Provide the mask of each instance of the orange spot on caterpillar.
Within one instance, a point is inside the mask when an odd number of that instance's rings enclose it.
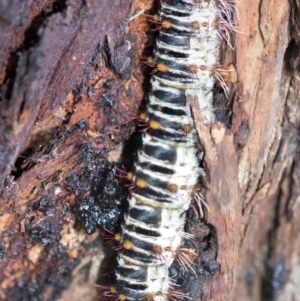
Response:
[[[116,288],[114,286],[110,286],[110,292],[116,294]]]
[[[201,26],[200,22],[196,21],[194,21],[190,23],[190,27],[194,30],[200,30]]]
[[[155,14],[151,16],[150,15],[149,22],[155,24],[155,28],[151,30],[154,31],[156,31],[162,29],[170,29],[172,27],[172,23],[170,21],[166,20],[161,20],[160,22],[160,16],[157,14]]]
[[[168,252],[172,251],[172,248],[170,246],[168,246],[163,249],[166,251],[170,251]]]
[[[121,240],[121,233],[114,233],[104,228],[104,230],[109,234],[107,234],[102,237],[105,240],[105,244],[109,244],[117,242],[120,242]]]
[[[115,241],[119,242],[121,239],[121,233],[117,233],[116,235],[115,233],[114,239],[115,237]]]
[[[182,125],[182,130],[187,134],[191,132],[192,130],[192,126],[189,124],[186,124]]]
[[[160,123],[154,120],[150,120],[149,123],[149,128],[153,130],[157,130],[162,128]]]
[[[172,23],[170,21],[164,20],[165,21],[161,21],[163,22],[161,23],[163,28],[164,28],[168,29],[172,27]]]
[[[149,134],[150,133],[154,130],[157,130],[162,129],[162,126],[158,121],[154,120],[151,120],[147,121],[143,121],[138,124],[138,127],[142,128],[138,131],[140,132],[149,130]],[[141,117],[146,119],[147,115],[146,113],[144,114],[146,115]]]
[[[132,242],[128,240],[125,240],[122,244],[122,245],[125,250],[132,250],[134,246]]]
[[[150,14],[144,14],[147,18],[147,20],[151,23],[155,23],[159,22],[159,14],[152,14],[154,15]]]
[[[117,168],[119,174],[117,176],[120,180],[121,183],[126,187],[131,190],[133,190],[137,188],[136,182],[133,181],[134,175],[134,173],[132,172],[127,172],[119,168]]]
[[[140,178],[136,179],[135,183],[138,188],[145,188],[149,185],[148,184],[144,179],[143,179]]]
[[[162,292],[160,291],[158,291],[154,293],[145,293],[143,297],[143,301],[154,301],[156,296],[162,296]]]
[[[187,70],[189,73],[196,74],[198,70],[198,66],[196,65],[189,65],[188,67],[187,65]]]
[[[154,245],[152,250],[153,252],[156,256],[156,257],[162,261],[164,260],[164,258],[162,254],[163,254],[163,249],[162,247],[158,245]]]
[[[170,68],[166,65],[162,63],[157,63],[155,67],[151,73],[151,74],[160,73],[162,72],[163,73],[168,71],[169,69]]]
[[[175,184],[169,184],[168,186],[168,190],[172,193],[177,193],[178,189],[178,186]]]
[[[153,253],[157,254],[161,254],[163,251],[162,247],[159,245],[154,245],[153,249]]]
[[[144,301],[154,301],[155,299],[155,294],[151,293],[146,293],[145,295],[144,293],[143,300]]]
[[[156,22],[160,21],[159,20],[159,15],[158,14],[154,14],[152,17],[152,19]]]
[[[167,72],[169,70],[168,66],[162,63],[157,63],[156,67],[157,71],[162,72]]]
[[[100,288],[103,292],[100,296],[99,298],[100,300],[106,298],[104,299],[116,298],[117,296],[117,292],[115,287],[111,285],[95,285]]]
[[[119,294],[118,296],[118,300],[123,301],[127,300],[127,296],[123,294]]]
[[[144,128],[148,128],[149,126],[148,122],[145,121],[147,117],[147,112],[141,112],[134,115],[131,115],[132,121],[135,126]]]
[[[132,172],[128,172],[127,175],[127,179],[131,181],[133,177],[133,173]]]
[[[127,172],[124,170],[117,167],[116,169],[118,173],[116,175],[120,180],[120,181],[126,188],[129,184],[130,186],[134,175],[132,172]]]
[[[140,120],[146,121],[145,120],[147,116],[147,113],[145,112],[141,112],[139,115]]]
[[[145,68],[147,66],[154,68],[155,66],[155,62],[153,58],[154,57],[148,56],[141,56],[140,61],[143,65],[144,64],[143,68]]]
[[[158,245],[154,245],[152,252],[156,255],[157,259],[158,259],[162,262],[166,261],[165,260],[163,254],[164,249],[160,246]]]

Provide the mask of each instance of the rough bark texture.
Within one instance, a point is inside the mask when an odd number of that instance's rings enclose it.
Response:
[[[97,300],[99,292],[95,285],[111,266],[100,267],[102,260],[110,258],[111,248],[102,246],[100,225],[113,231],[120,216],[126,193],[114,175],[115,169],[111,162],[117,157],[118,145],[129,138],[135,130],[134,117],[137,113],[147,87],[147,80],[142,73],[139,57],[153,42],[145,14],[128,21],[135,11],[153,9],[155,1],[107,0],[13,0],[0,2],[0,84],[0,187],[2,191],[0,203],[0,300]],[[203,220],[196,219],[190,211],[187,227],[195,236],[191,243],[198,253],[194,266],[197,274],[181,274],[182,289],[199,301],[249,300],[262,301],[299,300],[300,274],[300,221],[297,217],[300,213],[300,116],[299,112],[300,96],[300,0],[255,0],[238,2],[235,19],[239,31],[234,38],[234,51],[224,45],[222,59],[224,63],[234,63],[240,80],[232,87],[231,99],[226,99],[221,91],[216,90],[215,104],[217,121],[208,129],[199,117],[197,103],[193,103],[193,111],[200,139],[205,152],[204,166],[207,171],[205,197],[210,209]],[[135,138],[128,143],[127,157],[123,162],[130,164],[134,154]]]

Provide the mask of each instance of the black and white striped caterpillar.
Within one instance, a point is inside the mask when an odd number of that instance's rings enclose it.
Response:
[[[197,193],[196,189],[199,178],[205,173],[200,166],[201,154],[190,108],[189,98],[197,98],[205,122],[209,124],[215,119],[212,107],[214,85],[217,80],[224,89],[225,95],[229,93],[227,83],[233,80],[235,73],[231,66],[227,67],[219,65],[219,54],[222,35],[227,41],[232,25],[230,19],[234,6],[233,0],[161,0],[158,13],[152,17],[151,22],[155,24],[158,33],[153,57],[147,59],[146,63],[154,68],[152,75],[148,106],[144,118],[149,127],[149,131],[143,133],[142,145],[139,150],[133,173],[128,174],[133,186],[128,199],[128,211],[125,215],[120,234],[116,234],[115,238],[120,244],[114,276],[116,282],[102,296],[117,300],[150,301],[183,300],[185,295],[178,290],[170,278],[168,269],[176,258],[184,265],[190,265],[195,255],[194,251],[181,247],[183,237],[188,236],[184,231],[186,213]]]

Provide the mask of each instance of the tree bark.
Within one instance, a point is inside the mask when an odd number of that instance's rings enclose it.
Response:
[[[112,266],[100,266],[104,257],[107,262],[112,249],[102,244],[103,227],[113,231],[122,212],[127,193],[114,175],[116,171],[112,162],[118,160],[120,147],[135,131],[135,119],[149,84],[139,62],[141,56],[154,44],[145,13],[134,17],[138,11],[155,12],[156,1],[136,0],[14,0],[0,2],[0,85],[0,194],[0,300],[97,300],[100,293],[96,285]],[[299,56],[300,38],[300,0],[255,0],[238,2],[234,17],[238,32],[232,35],[234,50],[224,44],[222,50],[222,64],[235,64],[239,81],[232,86],[232,97],[228,98],[216,87],[214,104],[217,121],[208,128],[201,119],[197,102],[190,100],[200,141],[204,151],[205,184],[204,195],[209,208],[204,219],[196,218],[191,209],[188,215],[187,228],[194,236],[191,242],[198,255],[194,263],[196,274],[186,273],[180,276],[183,291],[190,294],[194,300],[239,300],[248,301],[299,300],[300,272],[300,222],[297,218],[300,212],[300,134],[300,96]],[[136,140],[134,135],[126,144],[129,154],[123,161],[126,168],[134,156]],[[110,220],[106,217],[113,212],[114,219]]]

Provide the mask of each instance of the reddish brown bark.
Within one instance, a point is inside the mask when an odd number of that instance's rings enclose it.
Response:
[[[0,225],[1,231],[1,260],[0,279],[1,285],[0,300],[55,300],[69,285],[74,299],[95,299],[98,293],[95,285],[98,275],[101,258],[99,232],[90,236],[84,234],[83,228],[74,224],[76,204],[88,194],[93,180],[99,173],[107,156],[107,152],[130,135],[135,128],[127,122],[126,115],[137,112],[142,93],[140,75],[131,76],[136,63],[135,55],[136,43],[134,35],[126,34],[127,22],[131,8],[131,1],[100,1],[74,1],[12,1],[2,4],[2,18],[1,79],[1,137],[0,184],[2,192]],[[130,60],[124,61],[124,56]]]

